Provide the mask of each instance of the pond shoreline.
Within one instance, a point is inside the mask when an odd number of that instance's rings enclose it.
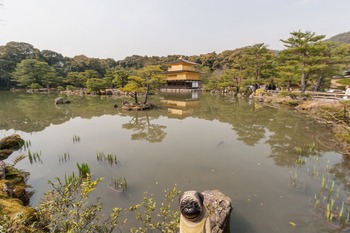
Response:
[[[279,108],[281,106],[289,106],[293,107],[298,112],[312,118],[316,120],[320,123],[330,125],[333,132],[337,140],[337,145],[332,149],[336,150],[343,155],[345,159],[350,159],[350,123],[349,119],[350,115],[350,101],[344,100],[330,100],[328,101],[320,99],[315,99],[308,97],[296,96],[278,96],[278,94],[270,95],[263,95],[253,96],[254,100],[259,102],[266,106]]]
[[[257,190],[240,182],[234,177],[248,177],[245,171],[258,170],[256,178],[248,179],[248,182],[256,182],[268,187],[260,190],[271,189],[276,185],[284,191],[285,181],[289,182],[289,170],[285,177],[272,185],[264,180],[272,179],[267,172],[264,178],[259,179],[262,172],[270,171],[271,166],[288,167],[297,164],[298,148],[306,153],[314,141],[320,149],[320,154],[330,151],[331,158],[341,159],[342,141],[338,141],[339,148],[334,149],[335,142],[332,131],[340,122],[317,115],[316,111],[322,109],[324,114],[325,105],[335,106],[335,102],[319,101],[304,97],[296,97],[267,96],[263,98],[255,97],[253,101],[243,97],[233,100],[233,95],[224,97],[219,94],[202,93],[198,110],[191,105],[187,107],[193,109],[181,117],[167,111],[174,106],[158,107],[155,111],[135,112],[122,110],[121,99],[116,100],[112,97],[86,97],[72,96],[72,105],[54,106],[54,99],[56,95],[49,96],[32,94],[20,96],[19,100],[31,98],[35,100],[29,106],[35,105],[39,99],[46,109],[54,109],[54,119],[50,114],[45,122],[49,123],[58,117],[63,120],[56,121],[56,125],[65,126],[67,130],[59,130],[59,135],[73,135],[73,139],[65,136],[64,140],[55,141],[51,144],[63,144],[68,148],[89,147],[88,137],[99,132],[103,133],[105,140],[112,140],[112,147],[102,147],[109,153],[119,153],[121,162],[117,168],[110,169],[107,164],[99,164],[94,170],[94,174],[99,177],[117,176],[126,176],[130,185],[130,190],[126,193],[135,195],[140,190],[154,191],[159,183],[164,187],[180,180],[186,180],[191,176],[190,184],[180,184],[182,191],[199,185],[199,190],[211,189],[210,185],[219,183],[221,178],[226,175],[236,186],[231,190],[230,186],[222,183],[223,191],[236,199],[243,200]],[[70,163],[85,162],[91,164],[95,161],[94,151],[102,150],[95,145],[85,151],[72,154]],[[165,150],[167,157],[161,151],[175,145],[171,142],[182,143],[182,148],[195,148],[195,150],[183,150],[174,155]],[[269,144],[269,148],[282,148],[286,152],[275,153],[267,156],[262,152],[263,144]],[[223,164],[217,164],[218,158],[232,165],[235,174],[219,171]],[[186,161],[193,158],[197,162],[190,165],[194,172],[189,173],[180,168],[181,161]],[[107,184],[102,186],[100,196],[111,205],[115,205],[114,201],[103,194],[111,191]],[[183,139],[184,135],[191,135],[196,134],[205,136],[196,144],[187,143],[193,139]],[[21,122],[30,116],[34,119],[38,119],[38,115],[34,114],[44,107],[40,105],[24,118],[18,118],[17,122]],[[134,152],[129,150],[122,145],[129,145],[129,137],[140,145]],[[59,161],[60,169],[51,174],[62,174],[62,171],[69,172],[69,164]],[[142,173],[140,168],[152,169],[152,161],[159,161],[160,166],[150,173]],[[32,152],[41,151],[43,141],[31,139],[34,146]],[[171,95],[163,95],[158,101],[158,96],[151,100],[157,105],[162,106],[160,101],[164,99],[177,99]],[[179,176],[175,179],[162,177],[163,173],[172,169]],[[238,208],[238,214],[244,208],[249,208],[253,211],[260,206],[243,203]],[[52,150],[52,154],[61,156],[72,151],[69,149]],[[262,193],[254,199],[260,203],[270,194]],[[243,152],[236,150],[246,145],[250,146],[242,160]],[[123,200],[125,193],[111,192],[117,198]],[[238,196],[234,196],[239,185],[248,191],[240,192]],[[139,175],[132,176],[132,169],[143,176],[151,176],[141,180]],[[45,163],[49,163],[46,156],[50,150],[45,150],[42,155]],[[57,162],[53,155],[50,165],[57,167]],[[152,131],[158,136],[154,140],[149,136]],[[247,141],[233,142],[237,136]],[[7,119],[17,119],[9,114],[3,116]],[[61,117],[60,112],[69,113],[67,117]],[[74,140],[76,135],[83,139],[78,142]],[[178,164],[173,167],[165,167],[169,163]],[[248,164],[247,169],[239,169],[246,163]],[[50,130],[58,130],[57,127],[46,127]],[[12,105],[13,101],[8,101],[4,106]],[[196,179],[197,176],[206,177],[205,180]],[[216,118],[221,124],[212,124]],[[144,187],[144,183],[150,181],[151,185]],[[33,171],[29,170],[35,176],[36,170],[33,166]],[[187,103],[193,104],[194,102],[186,98]],[[42,192],[39,187],[34,187],[36,191]],[[93,118],[90,124],[86,122],[89,118]],[[231,222],[239,221],[233,216]],[[192,123],[199,118],[198,125]],[[303,191],[295,190],[299,193],[304,196]],[[39,127],[41,136],[44,129]],[[283,202],[292,202],[284,198]],[[279,141],[271,142],[271,138]],[[15,114],[21,111],[11,111]],[[106,121],[106,127],[101,123]],[[165,141],[164,147],[160,142]],[[300,152],[300,156],[307,155]],[[172,125],[175,121],[180,123]],[[29,128],[28,133],[34,129]],[[338,107],[344,106],[343,102]],[[116,103],[120,107],[115,108]],[[80,113],[77,109],[83,109]],[[9,128],[15,124],[9,124]],[[88,133],[80,130],[85,129]],[[233,126],[228,127],[226,123]],[[21,102],[23,107],[25,102]],[[269,150],[265,151],[269,155]],[[226,130],[217,130],[222,128]]]

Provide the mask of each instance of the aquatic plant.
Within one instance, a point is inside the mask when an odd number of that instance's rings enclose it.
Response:
[[[31,147],[31,142],[30,140],[26,141],[22,140],[24,141],[20,141],[18,142],[19,146],[21,152],[22,150],[25,151]]]
[[[73,135],[73,143],[77,143],[80,142],[80,136],[78,135]]]
[[[117,178],[112,177],[111,180],[111,184],[108,186],[116,191],[122,191],[122,192],[127,190],[128,185],[125,177],[121,177]]]
[[[70,153],[68,152],[67,154],[66,152],[62,155],[58,155],[59,157],[59,162],[61,163],[66,162],[70,160]]]
[[[350,227],[349,222],[350,210],[349,212],[348,206],[343,205],[345,204],[340,195],[340,191],[339,187],[336,187],[334,180],[329,181],[329,174],[327,169],[328,165],[326,167],[326,172],[322,174],[321,179],[321,185],[320,192],[314,195],[314,213],[318,216],[324,219],[328,222],[333,226],[340,229],[346,228]]]
[[[298,174],[297,172],[293,172],[295,173],[290,176],[290,187],[296,190],[297,191],[304,191],[305,189],[305,183],[303,179],[299,178],[298,179]]]
[[[300,155],[296,161],[296,164],[300,166],[305,164],[305,160],[303,160],[303,159]]]
[[[91,173],[90,172],[90,168],[88,164],[86,163],[82,163],[81,166],[78,162],[77,165],[79,172],[80,176],[84,178],[88,177]]]
[[[112,166],[113,164],[117,164],[117,156],[113,154],[108,154],[107,156],[107,160],[110,165]]]
[[[43,164],[43,162],[41,158],[41,151],[39,152],[34,152],[32,153],[29,148],[28,150],[28,157],[31,164],[39,162],[39,163]]]
[[[318,153],[318,149],[315,143],[313,142],[309,144],[305,144],[301,146],[297,146],[295,147],[295,151],[298,155],[303,156],[303,155],[305,156],[316,155]]]
[[[74,182],[75,181],[81,182],[82,180],[79,179],[82,177],[76,177],[74,171],[72,174],[67,176],[67,174],[65,174],[65,184],[63,185],[67,186]]]
[[[12,161],[12,166],[14,166],[19,162],[26,158],[26,155],[22,155],[24,154],[20,155],[19,155],[15,157]]]
[[[117,155],[110,153],[107,154],[107,155],[103,152],[97,152],[97,161],[99,162],[108,161],[108,163],[112,166],[113,164],[117,164],[117,162],[118,164]]]
[[[104,152],[97,152],[97,161],[99,161],[100,162],[105,160],[105,156]]]

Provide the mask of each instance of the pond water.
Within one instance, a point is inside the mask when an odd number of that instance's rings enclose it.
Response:
[[[120,105],[124,98],[70,96],[71,105],[54,105],[56,95],[0,92],[0,138],[16,133],[30,144],[30,153],[36,155],[32,162],[28,157],[16,166],[31,173],[28,182],[35,191],[30,204],[36,207],[44,193],[52,187],[47,183],[57,176],[63,178],[65,174],[78,173],[76,163],[89,163],[94,178],[106,177],[94,193],[95,198],[99,196],[107,209],[114,206],[127,207],[142,201],[143,193],[148,190],[157,199],[164,196],[164,190],[176,186],[180,191],[218,189],[232,199],[234,208],[230,220],[231,232],[239,233],[322,232],[340,232],[314,209],[315,197],[323,202],[322,195],[334,184],[332,195],[334,202],[334,211],[339,213],[343,201],[346,210],[350,185],[348,164],[336,150],[334,146],[334,138],[328,127],[294,111],[290,108],[278,108],[264,107],[258,103],[205,93],[170,93],[152,97],[151,101],[159,106],[153,110],[140,112],[129,112],[113,107],[114,103]],[[107,187],[113,177],[125,177],[129,188],[123,192],[116,192]],[[112,154],[117,156],[118,163],[110,165],[107,161],[98,161],[97,153]],[[28,154],[28,150],[22,150],[11,156],[6,162],[10,162],[18,154]]]

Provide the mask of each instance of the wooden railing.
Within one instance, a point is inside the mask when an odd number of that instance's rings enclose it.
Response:
[[[345,93],[343,92],[321,92],[307,91],[306,93],[311,95],[313,98],[322,99],[338,100],[345,99],[347,99],[343,97],[347,96],[348,99],[350,99],[350,96],[345,95]]]
[[[313,97],[312,98],[328,100],[339,100],[346,99],[350,100],[350,95],[345,95],[345,93],[343,92],[322,92],[310,91],[306,91],[305,94],[308,94]],[[274,93],[279,93],[279,91],[273,90],[269,90],[265,92]],[[300,93],[300,91],[291,91],[294,93]],[[343,98],[346,97],[348,98]]]

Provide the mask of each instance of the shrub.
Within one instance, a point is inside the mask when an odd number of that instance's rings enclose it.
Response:
[[[64,91],[66,89],[64,87],[60,86],[58,86],[57,89],[59,91]]]
[[[179,231],[179,224],[180,214],[174,206],[174,200],[178,200],[181,192],[177,191],[176,186],[173,189],[165,191],[165,203],[161,203],[161,207],[157,210],[156,203],[153,198],[149,198],[147,193],[145,193],[142,203],[133,206],[129,208],[130,211],[135,212],[137,220],[141,223],[141,227],[134,227],[129,230],[132,232],[143,232],[141,233],[150,232],[157,230],[163,233],[171,233]]]
[[[69,85],[67,85],[66,88],[67,91],[74,91],[75,90],[75,86]]]
[[[100,214],[103,205],[97,200],[95,204],[88,200],[89,195],[103,179],[101,178],[94,181],[91,178],[89,174],[84,180],[80,177],[71,176],[65,179],[65,183],[62,182],[60,178],[56,178],[56,183],[49,182],[54,189],[46,193],[38,208],[39,224],[43,230],[47,230],[50,232],[102,232],[112,232],[117,228],[121,229],[123,223],[118,222],[122,209],[120,208],[113,208],[112,212],[108,218],[103,219],[104,216]]]
[[[32,89],[39,89],[43,87],[38,83],[31,83],[33,84],[29,85],[29,88]]]
[[[98,198],[95,203],[89,196],[89,195],[103,179],[101,178],[93,181],[89,175],[85,178],[77,177],[73,174],[65,178],[63,181],[59,178],[55,178],[56,182],[48,182],[52,185],[53,190],[47,192],[37,209],[39,221],[35,223],[38,228],[38,232],[69,232],[73,233],[88,232],[107,232],[109,233],[117,231],[121,232],[125,226],[126,218],[122,215],[129,211],[136,214],[136,217],[139,222],[139,227],[133,227],[128,231],[133,232],[164,232],[168,233],[173,232],[178,232],[179,222],[179,212],[176,206],[180,193],[175,187],[170,190],[165,190],[165,202],[161,204],[158,208],[156,202],[145,193],[144,197],[142,202],[126,209],[118,208],[113,208],[112,212],[107,216],[101,215],[102,205]]]
[[[257,89],[255,92],[255,96],[264,95],[266,92],[262,89]]]

